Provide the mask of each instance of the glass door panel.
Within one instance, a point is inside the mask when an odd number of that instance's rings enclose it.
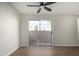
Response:
[[[29,21],[29,44],[32,48],[32,45],[34,47],[35,46],[39,46],[39,21]]]
[[[49,20],[50,21],[46,20],[41,20],[40,23],[40,45],[43,46],[51,46],[52,44],[51,38],[52,40],[51,35],[51,21]]]
[[[51,31],[51,21],[45,20],[35,21],[37,20],[33,21],[35,20],[31,21],[29,21],[29,44],[31,47],[38,46],[51,46],[52,44]]]

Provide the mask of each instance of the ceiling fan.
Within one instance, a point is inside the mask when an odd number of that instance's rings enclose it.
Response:
[[[39,2],[39,5],[26,5],[29,7],[39,7],[43,6],[45,10],[49,11],[49,12],[53,10],[48,7],[45,6],[50,5],[55,3],[57,2]],[[37,11],[37,13],[40,13],[41,9],[40,7]]]

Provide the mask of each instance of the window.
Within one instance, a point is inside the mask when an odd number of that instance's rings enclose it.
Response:
[[[36,31],[37,30],[38,32],[39,28],[39,21],[29,21],[29,31]]]
[[[51,31],[51,21],[44,20],[42,21],[41,19],[40,24],[40,30],[43,31]]]
[[[43,20],[39,21],[29,21],[29,31],[51,31],[51,21]]]

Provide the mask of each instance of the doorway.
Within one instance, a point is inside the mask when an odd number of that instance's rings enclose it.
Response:
[[[29,35],[28,33],[29,39],[29,46],[32,47],[52,47],[52,31],[51,20],[29,20]]]

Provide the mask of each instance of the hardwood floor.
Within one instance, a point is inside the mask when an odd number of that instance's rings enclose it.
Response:
[[[79,56],[79,47],[54,47],[50,48],[44,47],[43,48],[41,47],[39,48],[20,48],[10,55],[11,56]]]

